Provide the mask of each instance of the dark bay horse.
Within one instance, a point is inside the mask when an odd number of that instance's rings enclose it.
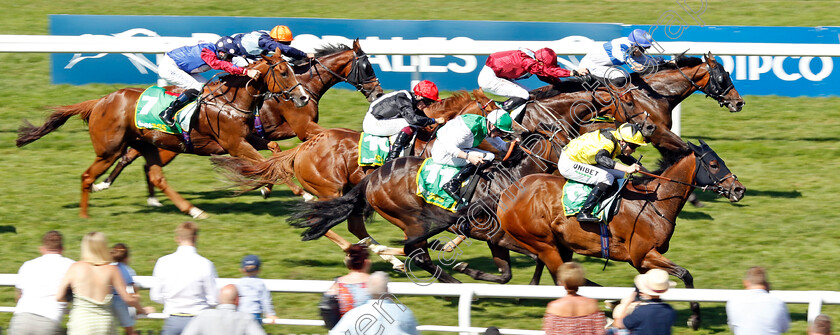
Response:
[[[26,122],[21,126],[16,144],[20,147],[32,142],[59,128],[72,116],[79,115],[87,122],[96,157],[94,163],[82,174],[80,210],[80,217],[88,217],[88,202],[92,183],[122,155],[129,146],[139,151],[150,165],[149,172],[152,183],[167,195],[178,209],[195,217],[205,217],[204,212],[191,204],[168,185],[163,176],[161,168],[162,164],[158,148],[179,152],[188,151],[180,136],[155,130],[139,129],[134,124],[135,106],[144,89],[128,88],[116,91],[101,98],[56,108],[41,127],[36,127]],[[190,135],[195,139],[193,152],[207,154],[214,153],[218,145],[232,155],[256,161],[265,160],[251,143],[255,108],[266,96],[280,94],[300,107],[307,104],[309,97],[299,84],[290,66],[277,49],[273,57],[265,57],[247,67],[260,71],[260,76],[256,81],[244,76],[225,76],[218,81],[207,84],[199,100],[199,109],[193,117],[193,125]]]
[[[298,109],[291,101],[277,97],[265,101],[259,112],[259,118],[262,130],[255,135],[270,141],[266,141],[267,147],[263,145],[254,146],[259,150],[268,149],[275,153],[281,152],[279,146],[273,141],[291,138],[296,136],[304,142],[324,130],[317,124],[319,112],[318,105],[320,98],[334,85],[343,81],[352,85],[365,96],[370,103],[382,95],[383,91],[370,63],[356,38],[352,48],[342,45],[327,45],[317,49],[315,62],[306,66],[295,67],[297,79],[310,96],[310,103]],[[111,173],[104,181],[93,186],[93,191],[105,190],[110,187],[125,167],[141,155],[138,150],[129,148],[126,154],[122,156]],[[147,201],[150,205],[161,206],[155,196],[155,189],[148,177],[148,166],[146,166],[146,175],[149,197]],[[159,148],[163,166],[167,165],[179,153]],[[225,153],[223,148],[209,138],[208,145],[217,145],[214,154],[220,155]],[[303,191],[293,183],[287,183],[296,195],[302,195]],[[267,188],[263,196],[267,196]]]
[[[609,258],[617,261],[628,262],[641,273],[654,268],[662,269],[682,280],[688,288],[693,288],[693,278],[689,271],[664,257],[675,229],[675,221],[694,187],[708,188],[736,203],[743,198],[746,189],[729,170],[722,159],[707,145],[701,140],[701,146],[689,145],[690,149],[663,158],[662,167],[656,174],[667,179],[640,178],[621,191],[622,202],[618,213],[609,224]],[[496,214],[502,229],[520,245],[538,256],[545,263],[556,283],[558,267],[563,263],[571,260],[573,253],[595,257],[602,257],[600,230],[598,223],[579,223],[574,216],[566,217],[560,195],[566,180],[560,176],[544,174],[534,174],[521,179],[521,187],[507,189],[500,201]],[[691,303],[692,316],[688,323],[696,329],[700,323],[699,307],[698,303]]]

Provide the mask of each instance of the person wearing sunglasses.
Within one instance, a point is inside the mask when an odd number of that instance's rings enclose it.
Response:
[[[197,97],[207,79],[200,74],[212,69],[224,71],[234,75],[246,75],[254,79],[259,77],[259,71],[237,66],[230,62],[233,55],[234,44],[227,42],[225,36],[216,43],[202,43],[180,47],[166,53],[161,59],[158,66],[158,72],[160,77],[184,90],[159,116],[170,128],[175,126],[174,116],[175,112],[182,108]]]
[[[631,174],[639,171],[644,168],[636,162],[629,165],[614,161],[617,157],[627,162],[634,161],[630,155],[640,146],[647,146],[646,140],[636,124],[624,123],[616,129],[601,129],[586,133],[570,141],[564,148],[558,161],[558,170],[565,178],[594,186],[576,217],[579,222],[599,222],[598,218],[592,214],[592,210],[615,179],[624,178],[625,174]]]
[[[646,55],[646,51],[652,46],[653,39],[647,31],[640,29],[635,29],[626,37],[617,38],[602,44],[594,45],[590,51],[581,59],[577,71],[582,74],[589,74],[597,78],[612,80],[621,78],[622,83],[618,86],[623,86],[623,78],[627,77],[627,72],[620,67],[626,64],[634,71],[640,71],[648,67],[655,66],[666,62],[662,57]]]

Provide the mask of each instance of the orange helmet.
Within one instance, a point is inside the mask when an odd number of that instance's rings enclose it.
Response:
[[[292,33],[288,26],[282,25],[277,25],[271,30],[269,34],[271,38],[279,42],[291,42],[293,38]]]

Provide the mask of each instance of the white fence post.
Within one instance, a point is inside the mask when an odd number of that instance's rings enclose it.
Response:
[[[678,136],[681,136],[681,103],[676,106],[675,107],[672,112],[672,124],[671,131]]]
[[[474,290],[470,287],[468,287],[461,292],[459,298],[458,315],[459,327],[471,327],[471,305],[474,295]],[[465,332],[461,332],[460,335],[472,335],[476,333]]]

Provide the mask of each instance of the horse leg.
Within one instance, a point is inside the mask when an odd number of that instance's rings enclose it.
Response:
[[[401,272],[405,272],[405,266],[403,262],[393,255],[398,254],[404,255],[404,250],[397,248],[390,248],[380,244],[371,237],[366,230],[365,226],[364,217],[360,215],[351,215],[348,219],[348,230],[362,242],[368,244],[369,249],[378,255],[384,260],[392,264],[393,269]]]
[[[645,272],[650,269],[658,268],[666,271],[671,275],[680,278],[684,283],[687,288],[694,288],[693,277],[688,270],[674,263],[654,249],[650,251],[644,259],[641,265],[637,270],[641,273]],[[695,302],[690,302],[690,309],[692,313],[686,324],[694,330],[698,330],[701,323],[701,319],[699,303]]]
[[[453,267],[453,269],[462,273],[466,274],[474,279],[494,282],[504,284],[508,282],[512,278],[512,274],[510,264],[510,254],[509,250],[494,244],[489,241],[487,243],[492,253],[494,262],[502,275],[491,274],[479,270],[468,268],[468,263],[464,262],[460,262]]]
[[[208,216],[204,211],[192,205],[189,201],[184,198],[168,185],[163,174],[161,158],[157,148],[147,143],[144,142],[136,144],[135,148],[139,150],[146,160],[149,167],[148,172],[149,181],[164,193],[173,203],[179,210],[190,215],[194,218],[199,219],[207,218]]]
[[[97,156],[94,162],[81,176],[81,188],[80,211],[79,216],[83,218],[89,218],[88,209],[89,199],[92,186],[96,179],[104,173],[115,161],[118,157],[120,151],[112,153],[105,153],[101,156]]]
[[[446,283],[459,283],[461,282],[450,275],[439,266],[433,262],[429,254],[426,241],[425,241],[405,246],[405,250],[408,257],[406,261],[405,272],[406,274],[412,282],[422,285],[428,284],[436,279],[441,282]],[[422,281],[415,276],[412,270],[412,266],[413,264],[432,274],[433,278],[429,280],[422,280]]]
[[[103,182],[92,185],[91,190],[93,192],[103,191],[108,189],[120,174],[125,167],[129,165],[141,155],[137,150],[129,147],[125,154],[122,155],[114,168],[107,178]]]
[[[154,207],[161,207],[163,206],[160,202],[156,197],[155,192],[155,187],[150,178],[149,177],[149,169],[150,165],[146,164],[144,167],[144,171],[146,179],[147,189],[148,194],[147,201],[147,205]],[[158,150],[161,160],[162,166],[168,165],[178,154],[177,152],[160,149]]]

